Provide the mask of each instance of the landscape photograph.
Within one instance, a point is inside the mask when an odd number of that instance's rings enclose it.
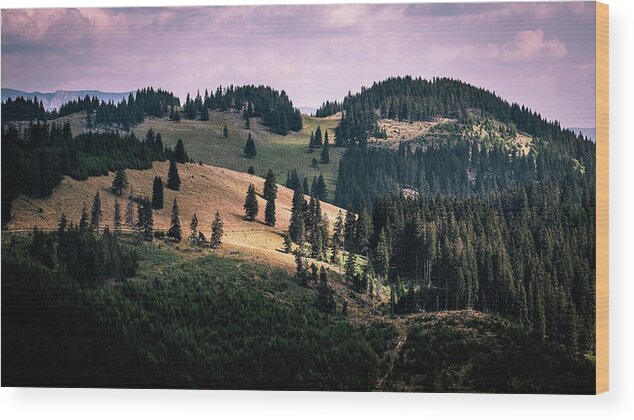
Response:
[[[142,388],[250,390],[595,394],[597,361],[596,312],[596,2],[501,2],[113,8],[2,9],[1,14],[1,383],[3,387]]]

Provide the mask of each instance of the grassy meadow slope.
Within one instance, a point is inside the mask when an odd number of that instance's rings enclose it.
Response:
[[[297,133],[291,132],[286,136],[274,134],[267,127],[260,125],[256,118],[251,119],[251,132],[256,144],[258,155],[254,160],[244,156],[243,152],[249,130],[245,128],[245,121],[237,111],[227,112],[211,111],[209,121],[181,119],[180,123],[162,119],[149,119],[133,128],[136,135],[142,137],[151,127],[155,132],[160,132],[166,145],[173,147],[179,138],[183,140],[188,155],[194,160],[216,166],[228,168],[241,172],[246,172],[249,166],[253,166],[257,175],[264,175],[269,168],[273,169],[280,183],[285,183],[287,170],[296,168],[298,172],[312,180],[313,176],[323,175],[327,184],[330,198],[334,198],[334,194],[340,157],[344,149],[332,147],[334,140],[334,129],[340,119],[336,117],[322,118],[303,116],[303,130]],[[320,159],[320,148],[311,153],[308,149],[310,133],[315,131],[319,124],[324,132],[327,128],[331,144],[329,164],[320,164],[316,169],[311,166],[312,158]],[[223,130],[225,123],[229,131],[229,138],[223,137]]]
[[[180,219],[184,237],[189,236],[189,224],[193,214],[197,214],[200,229],[208,238],[216,210],[220,211],[225,225],[225,248],[238,252],[245,252],[254,258],[289,266],[294,265],[293,256],[279,252],[283,247],[283,233],[288,228],[293,192],[279,184],[276,205],[276,227],[270,227],[263,224],[265,200],[259,196],[259,218],[254,222],[245,221],[243,206],[248,184],[253,183],[261,196],[263,189],[263,178],[222,168],[196,164],[178,164],[181,186],[179,192],[165,188],[164,208],[153,213],[155,230],[168,230],[173,199],[177,199],[180,212]],[[112,176],[92,177],[85,181],[76,181],[66,176],[49,199],[34,199],[20,195],[14,202],[12,210],[13,217],[6,230],[29,230],[35,227],[51,229],[56,227],[62,212],[74,222],[79,220],[84,205],[90,210],[95,192],[100,191],[104,225],[113,226],[113,213],[115,196],[109,191],[112,181]],[[127,170],[128,179],[134,194],[151,196],[153,177],[160,176],[166,182],[169,163],[165,162],[155,162],[151,170]],[[328,218],[332,227],[339,209],[327,203],[322,203],[322,211]],[[124,213],[127,200],[119,199]]]

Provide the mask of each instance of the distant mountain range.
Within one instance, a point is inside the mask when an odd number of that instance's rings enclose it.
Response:
[[[91,97],[94,96],[101,100],[118,102],[127,97],[130,92],[104,92],[96,90],[79,90],[75,91],[59,90],[51,93],[41,92],[28,92],[7,88],[1,88],[1,95],[3,103],[9,98],[13,99],[19,96],[30,98],[36,97],[42,101],[45,110],[50,111],[55,109],[59,109],[61,105],[72,100],[85,97],[87,95]]]

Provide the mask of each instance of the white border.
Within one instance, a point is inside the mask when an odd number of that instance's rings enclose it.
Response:
[[[366,419],[380,418],[385,420],[438,418],[444,420],[455,418],[474,420],[513,419],[613,419],[630,417],[634,411],[634,372],[632,365],[634,321],[633,317],[634,277],[630,275],[631,269],[634,210],[632,197],[634,192],[634,136],[631,122],[634,111],[632,106],[634,65],[631,55],[634,42],[634,18],[632,0],[605,1],[610,4],[610,177],[611,183],[610,280],[610,392],[599,396],[572,396],[425,394],[293,392],[199,391],[6,388],[0,389],[0,415],[6,419],[28,418],[61,419],[83,418],[112,420],[119,418],[152,419],[182,419],[198,416],[209,418],[279,419],[283,418],[323,420],[333,418]],[[0,8],[101,6],[178,6],[178,1],[150,0],[97,0],[88,4],[75,0],[30,1],[0,0]],[[235,1],[189,0],[179,5],[268,4],[336,3],[322,0],[301,1],[241,0]],[[352,1],[346,3],[397,3],[393,1]]]

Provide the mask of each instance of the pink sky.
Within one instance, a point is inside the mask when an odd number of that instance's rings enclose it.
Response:
[[[521,103],[569,127],[594,127],[595,30],[593,2],[567,2],[563,3],[498,3],[215,7],[90,9],[2,9],[2,86],[29,91],[96,89],[104,91],[126,91],[149,85],[170,89],[183,99],[187,92],[229,84],[267,84],[286,91],[297,106],[317,106],[326,100],[340,100],[349,90],[355,92],[375,81],[398,75],[454,77],[495,91],[508,100]]]

